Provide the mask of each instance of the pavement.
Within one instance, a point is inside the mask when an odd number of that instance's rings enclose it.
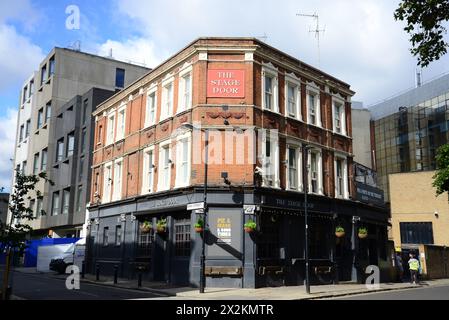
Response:
[[[206,288],[203,294],[199,293],[198,288],[186,287],[172,286],[162,282],[149,282],[143,281],[141,287],[138,287],[137,280],[119,279],[117,284],[113,284],[113,279],[109,277],[100,277],[99,281],[96,280],[94,275],[86,274],[84,279],[81,279],[81,283],[95,284],[95,285],[149,292],[157,294],[157,299],[209,300],[304,300],[334,298],[355,295],[379,293],[388,291],[412,289],[431,287],[449,286],[449,279],[443,279],[423,281],[418,285],[413,285],[409,283],[382,283],[375,287],[368,288],[365,284],[346,283],[342,283],[334,285],[323,285],[311,286],[311,294],[306,294],[304,286],[292,286],[260,288],[256,289],[222,288]],[[35,268],[15,268],[15,272],[37,274]],[[60,275],[53,273],[44,273],[42,277],[49,277],[57,279],[66,279],[67,275]]]

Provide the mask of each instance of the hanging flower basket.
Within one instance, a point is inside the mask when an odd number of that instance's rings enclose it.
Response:
[[[345,231],[343,227],[339,226],[337,226],[335,232],[335,234],[337,238],[341,238],[345,236]]]
[[[362,227],[363,228],[359,228],[358,232],[358,236],[360,239],[364,239],[368,237],[368,231],[367,229]]]
[[[244,224],[244,228],[245,232],[250,233],[254,232],[255,231],[257,226],[255,222],[254,221],[250,219],[251,220],[249,220]]]
[[[166,233],[167,227],[167,223],[166,219],[160,219],[162,220],[158,220],[156,224],[156,231],[158,234],[162,234]]]
[[[204,229],[204,220],[201,218],[199,218],[196,223],[194,227],[196,232],[198,233],[202,233]]]
[[[141,232],[144,233],[150,233],[153,227],[151,223],[148,221],[144,221],[140,227]]]

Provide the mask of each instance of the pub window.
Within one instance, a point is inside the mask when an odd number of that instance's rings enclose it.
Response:
[[[141,257],[150,257],[152,254],[152,247],[154,236],[154,230],[151,228],[148,232],[144,232],[140,231],[139,235],[138,248],[138,253],[137,255]],[[144,222],[142,221],[139,226],[139,230],[143,230],[141,228]]]
[[[103,246],[108,246],[109,242],[109,227],[104,227],[103,234]]]
[[[120,246],[122,242],[122,230],[121,225],[117,225],[116,227],[115,238],[115,244],[116,246]]]
[[[259,242],[257,247],[259,259],[265,261],[274,260],[278,260],[280,257],[280,241],[279,237],[280,229],[280,216],[273,214],[267,214],[259,216],[261,220],[260,227],[260,235]]]
[[[174,224],[175,230],[175,256],[182,257],[186,257],[190,256],[190,228],[191,226],[190,219],[176,219]]]

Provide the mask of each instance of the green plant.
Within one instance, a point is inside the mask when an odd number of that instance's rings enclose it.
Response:
[[[146,220],[144,221],[142,226],[145,228],[152,228],[152,225],[150,221]]]
[[[250,229],[255,230],[257,226],[256,222],[251,219],[249,220],[244,224],[244,228],[246,229]]]
[[[358,229],[358,233],[361,234],[365,235],[369,233],[368,232],[367,228],[363,227],[361,227]]]
[[[335,230],[335,232],[342,233],[340,232],[345,232],[345,229],[341,226],[337,226]]]
[[[167,219],[165,218],[163,219],[159,219],[156,224],[156,227],[159,232],[161,232],[165,231],[165,230],[167,226]]]
[[[203,218],[199,218],[195,224],[195,226],[193,227],[198,228],[204,228],[204,220]]]

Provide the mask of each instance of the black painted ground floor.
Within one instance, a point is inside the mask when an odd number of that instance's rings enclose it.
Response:
[[[261,189],[232,191],[216,189],[208,192],[207,228],[205,233],[206,273],[206,287],[243,287],[250,288],[267,286],[302,285],[305,277],[305,218],[303,194]],[[117,267],[119,277],[136,278],[140,271],[145,281],[165,281],[172,284],[198,286],[200,277],[200,259],[203,241],[202,234],[195,231],[194,224],[204,215],[200,212],[187,210],[187,205],[203,201],[202,189],[157,195],[92,207],[89,216],[87,256],[87,272],[94,273],[98,267],[102,275],[112,275]],[[336,281],[363,281],[367,265],[377,265],[381,272],[381,280],[390,281],[391,256],[387,242],[388,211],[384,208],[370,206],[358,202],[308,195],[310,269],[311,279],[314,284]],[[254,232],[244,232],[244,223],[250,220],[256,221],[257,227]],[[362,227],[369,231],[365,239],[358,238],[358,230]],[[337,226],[343,227],[345,235],[337,238],[335,231]],[[165,231],[158,231],[156,226],[166,221]],[[149,223],[153,228],[142,228]]]

